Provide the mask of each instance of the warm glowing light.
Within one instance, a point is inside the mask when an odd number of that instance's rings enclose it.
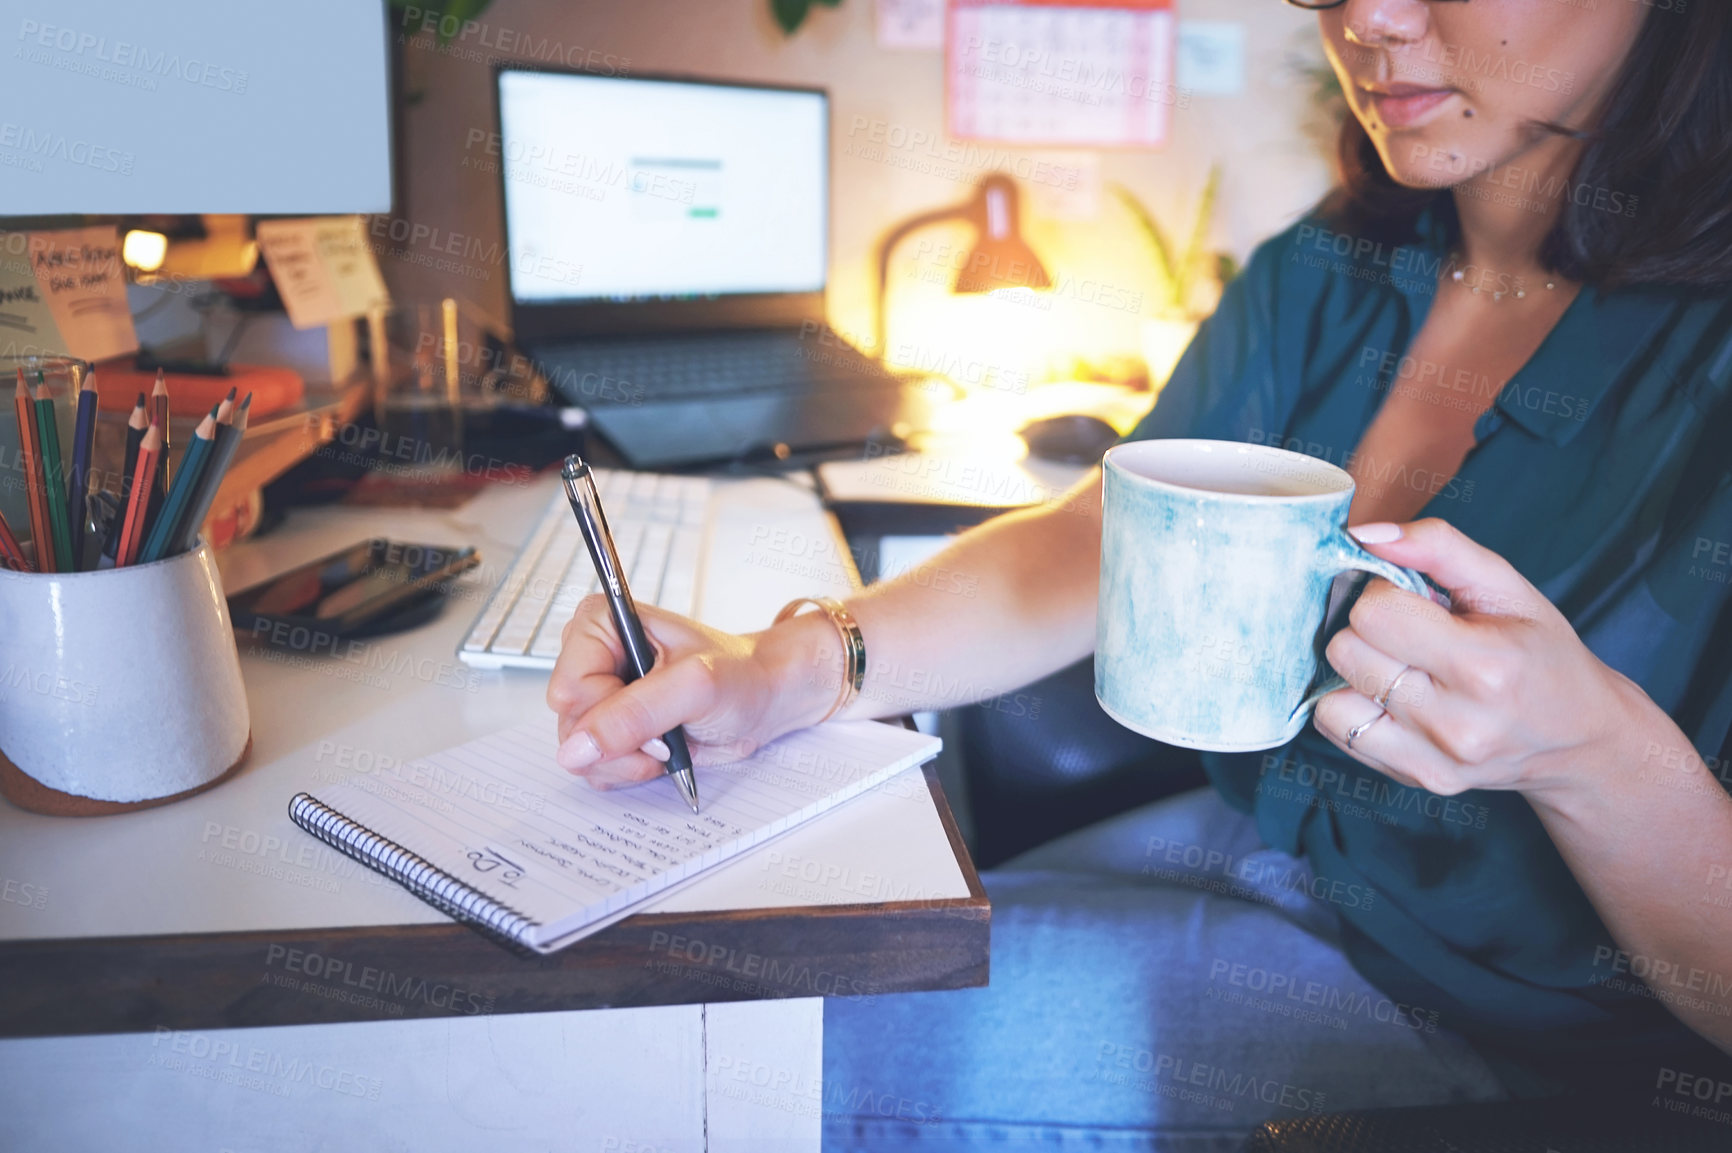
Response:
[[[1123,433],[1129,431],[1149,410],[1153,397],[1148,393],[1128,390],[1118,386],[1091,382],[1060,381],[1037,385],[1022,395],[989,389],[969,392],[964,398],[935,407],[929,428],[916,435],[914,448],[927,454],[993,464],[1026,463],[1026,446],[1018,431],[1033,420],[1078,412],[1100,417]]]
[[[141,230],[130,230],[124,236],[122,253],[125,264],[144,272],[154,272],[161,268],[166,256],[168,244],[167,237],[160,233]]]
[[[1190,319],[1162,318],[1144,318],[1141,323],[1142,354],[1148,369],[1151,390],[1157,392],[1164,386],[1195,334],[1199,323]]]
[[[1051,301],[1047,294],[1023,288],[997,290],[982,294],[907,299],[896,308],[885,360],[895,368],[946,378],[971,395],[977,393],[1022,395],[1046,378],[1047,361],[1056,335],[1051,324]]]

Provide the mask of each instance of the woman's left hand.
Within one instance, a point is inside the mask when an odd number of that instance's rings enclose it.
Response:
[[[1482,547],[1440,519],[1358,526],[1351,531],[1378,557],[1424,572],[1451,594],[1453,612],[1378,578],[1365,591],[1350,613],[1350,625],[1334,635],[1325,652],[1330,663],[1352,686],[1325,696],[1315,709],[1314,724],[1327,738],[1361,762],[1399,781],[1445,796],[1476,788],[1536,792],[1583,785],[1581,765],[1606,763],[1602,757],[1579,754],[1608,751],[1631,728],[1633,683],[1604,664],[1583,644],[1566,618],[1502,557]]]

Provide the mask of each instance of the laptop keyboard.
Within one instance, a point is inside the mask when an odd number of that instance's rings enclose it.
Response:
[[[731,334],[703,337],[665,337],[649,340],[588,342],[549,349],[540,357],[551,383],[568,401],[587,407],[696,399],[709,397],[895,383],[894,376],[837,337],[780,332],[765,334]]]
[[[522,667],[552,669],[559,652],[563,629],[581,598],[600,589],[594,567],[562,489],[556,493],[533,532],[459,648],[459,658],[474,667]],[[708,478],[595,469],[593,473],[634,600],[690,616],[695,611],[704,531],[712,484]]]

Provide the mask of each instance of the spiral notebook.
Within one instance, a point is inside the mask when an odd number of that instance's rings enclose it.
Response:
[[[830,723],[790,734],[737,763],[697,769],[702,811],[694,816],[666,778],[625,789],[594,792],[555,764],[553,727],[550,719],[512,727],[415,762],[295,795],[288,810],[296,824],[335,848],[390,877],[433,906],[535,952],[552,953],[611,924],[714,867],[932,758],[942,745],[938,738],[879,722]]]

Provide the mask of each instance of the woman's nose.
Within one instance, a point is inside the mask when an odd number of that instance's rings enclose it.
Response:
[[[1350,0],[1339,9],[1347,40],[1369,47],[1394,47],[1422,39],[1426,33],[1430,17],[1428,0]]]

